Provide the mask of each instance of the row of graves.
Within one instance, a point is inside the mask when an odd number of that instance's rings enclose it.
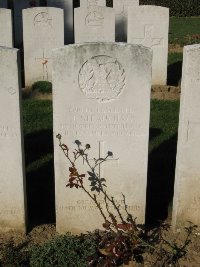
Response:
[[[29,1],[14,1],[13,6],[14,20],[14,39],[13,41],[12,20],[11,10],[5,9],[0,9],[0,36],[4,36],[0,40],[0,45],[11,47],[22,48],[24,61],[25,83],[25,88],[30,87],[35,82],[39,80],[46,80],[51,81],[52,63],[51,50],[61,46],[74,43],[91,42],[126,42],[130,44],[139,44],[153,49],[152,77],[152,84],[166,85],[167,75],[168,37],[169,19],[169,11],[167,8],[155,6],[139,6],[139,0],[123,0],[113,2],[113,8],[106,7],[106,0],[80,0],[80,7],[73,9],[73,0],[54,1],[48,0],[47,7],[42,7],[26,8]],[[33,5],[31,0],[28,6]],[[35,5],[39,2],[35,1]],[[22,28],[23,30],[23,38],[22,35]]]
[[[114,9],[105,7],[105,0],[100,6],[88,4],[95,1],[86,1],[87,5],[77,8],[74,13],[75,23],[75,43],[64,46],[64,36],[63,9],[48,7],[36,7],[23,10],[23,33],[26,86],[30,86],[35,80],[52,80],[53,86],[53,121],[54,143],[55,191],[56,209],[56,226],[59,233],[71,232],[78,233],[93,230],[104,223],[96,207],[84,192],[66,188],[66,174],[70,166],[63,154],[56,137],[59,133],[66,145],[73,146],[74,140],[81,140],[82,144],[91,144],[89,160],[99,157],[104,157],[108,150],[113,152],[114,156],[98,169],[97,176],[107,179],[107,189],[114,197],[119,206],[123,207],[122,191],[126,197],[127,209],[137,219],[137,223],[145,223],[148,153],[151,83],[165,84],[166,80],[168,24],[169,20],[169,12],[167,8],[150,6],[140,6],[128,7],[128,42],[115,42],[115,20]],[[26,181],[24,167],[24,151],[22,125],[21,100],[20,51],[5,43],[0,49],[0,231],[18,230],[26,233],[27,225],[27,210]],[[200,45],[193,45],[184,47],[184,55],[182,77],[182,85],[174,194],[172,223],[175,229],[189,221],[200,225],[200,173],[199,155],[200,139],[200,67]],[[3,21],[7,30],[0,34],[8,42],[10,22],[10,10],[0,9],[0,16],[7,14]],[[86,173],[86,165],[81,161],[76,164],[81,173]],[[97,198],[99,205],[103,203],[105,199]],[[76,30],[79,24],[80,29]]]

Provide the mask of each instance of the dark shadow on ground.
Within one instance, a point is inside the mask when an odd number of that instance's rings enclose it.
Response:
[[[149,141],[153,140],[155,137],[159,136],[162,132],[162,130],[157,128],[153,128],[151,127],[149,131]]]
[[[53,158],[41,167],[36,170],[28,172],[26,175],[27,199],[28,219],[28,227],[30,231],[34,226],[42,224],[55,223],[55,190],[54,173],[54,169]],[[53,154],[53,134],[51,130],[45,130],[31,134],[25,135],[25,145],[26,165],[39,159],[46,154],[51,153]]]
[[[54,180],[54,176],[53,159],[44,166],[36,171],[31,172],[27,174],[27,198],[28,220],[28,228],[31,229],[35,226],[43,224],[55,223],[55,190],[54,192],[55,185]]]
[[[49,153],[53,153],[53,134],[52,130],[46,129],[48,130],[44,130],[40,131],[25,135],[24,141],[25,147],[25,159],[26,165],[27,165],[36,160],[41,159],[39,158]]]
[[[182,61],[178,61],[174,63],[169,65],[168,67],[167,74],[167,85],[176,86],[180,85],[181,81],[182,71]]]
[[[177,139],[177,135],[174,135],[173,137],[161,144],[158,148],[151,152],[149,156],[148,167],[147,193],[146,216],[146,224],[149,226],[158,226],[161,220],[162,221],[168,218],[168,207],[171,202],[173,197],[174,187],[175,165],[176,159]]]

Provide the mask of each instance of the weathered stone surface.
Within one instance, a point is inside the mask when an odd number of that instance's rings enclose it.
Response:
[[[64,45],[64,32],[63,11],[62,9],[49,7],[37,7],[23,10],[23,25],[24,47],[24,55],[25,77],[25,86],[27,87],[31,86],[35,82],[44,80],[51,81],[52,73],[52,65],[51,50],[54,48],[60,47]]]
[[[128,11],[129,7],[135,7],[139,6],[139,0],[114,0],[113,3],[113,7],[115,11],[116,23],[115,27],[116,35],[116,41],[119,42],[127,42],[127,23]]]
[[[102,177],[106,178],[108,192],[115,197],[117,203],[123,205],[121,192],[125,194],[129,212],[137,218],[137,222],[144,223],[147,171],[148,143],[149,125],[152,52],[147,48],[133,45],[110,43],[91,43],[72,45],[53,51],[53,82],[54,134],[55,172],[56,194],[56,221],[57,231],[61,233],[68,231],[79,233],[101,227],[103,220],[94,204],[85,193],[78,190],[66,188],[69,164],[59,146],[56,136],[59,132],[62,136],[63,140],[69,147],[74,148],[74,142],[77,138],[84,144],[90,143],[91,147],[89,154],[90,159],[100,156],[105,156],[109,150],[115,155],[103,165],[97,172]],[[80,172],[87,172],[86,164],[80,160],[77,165]],[[86,188],[89,183],[85,177]],[[98,200],[103,203],[103,199]]]
[[[8,7],[7,0],[0,0],[0,8],[7,8]]]
[[[13,10],[14,16],[14,46],[18,48],[22,48],[23,44],[23,37],[22,16],[22,10],[28,8],[35,7],[39,5],[39,0],[18,0],[14,0],[13,2],[13,6],[14,12]]]
[[[11,10],[2,8],[0,8],[0,46],[4,46],[12,48],[13,46],[12,26],[12,15]]]
[[[175,186],[174,192],[173,211],[173,227],[184,226],[189,221],[199,225],[200,223],[200,156],[200,104],[200,90],[199,92],[200,84],[200,45],[192,45],[184,47],[182,76],[181,97],[178,137],[177,156],[176,163]]]
[[[114,42],[115,40],[115,17],[114,10],[111,8],[99,6],[90,6],[86,7],[74,8],[74,27],[75,39],[75,43],[86,42]]]
[[[105,8],[106,4],[106,0],[81,0],[80,3],[80,7],[87,7],[92,5],[99,6],[104,6]]]
[[[64,9],[64,32],[65,38],[64,36],[65,44],[70,44],[74,43],[74,39],[73,20],[73,0],[47,0],[47,6],[51,7],[55,7],[59,8]]]
[[[24,167],[24,152],[23,147],[22,126],[20,105],[21,95],[20,96],[21,89],[21,84],[19,79],[20,75],[20,72],[18,68],[19,57],[18,50],[4,47],[0,47],[0,92],[0,167],[0,231],[3,232],[14,230],[22,232],[25,232],[26,228],[26,209],[25,190]]]
[[[167,69],[168,47],[168,40],[169,18],[169,9],[164,7],[154,6],[138,6],[140,7],[129,8],[128,13],[128,43],[136,44],[140,44],[153,49],[153,53],[152,74],[152,85],[165,85],[167,80]]]

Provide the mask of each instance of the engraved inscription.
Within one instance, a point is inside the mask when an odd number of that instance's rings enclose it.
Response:
[[[15,207],[11,207],[10,209],[2,210],[0,210],[0,215],[16,215],[21,213],[20,209],[18,209]]]
[[[70,114],[70,121],[64,121],[58,125],[59,131],[62,135],[71,136],[94,136],[98,137],[115,136],[127,136],[142,137],[147,135],[147,131],[146,126],[141,126],[142,122],[137,122],[135,116],[133,107],[129,106],[125,108],[112,108],[108,107],[100,108],[97,106],[96,108],[86,107],[78,107],[74,105],[69,105],[66,109],[68,114]]]
[[[41,12],[37,14],[34,18],[34,26],[44,26],[44,27],[48,26],[52,26],[52,19],[48,13],[46,12]]]
[[[86,96],[88,98],[97,100],[101,102],[107,102],[115,99],[122,93],[125,86],[125,73],[124,69],[117,59],[107,56],[103,55],[99,55],[91,58],[84,63],[81,68],[79,72],[78,83],[79,81],[79,86],[82,91]]]
[[[145,25],[144,28],[144,38],[135,38],[133,39],[135,43],[138,43],[151,48],[157,46],[155,47],[163,46],[163,38],[154,38],[152,37],[153,29],[153,25]]]
[[[3,137],[17,137],[17,133],[15,128],[12,128],[6,125],[0,125],[0,138]]]
[[[16,94],[16,89],[12,87],[9,87],[7,90],[10,95],[12,95]]]
[[[61,205],[57,206],[57,212],[67,212],[72,211],[70,212],[83,211],[90,211],[97,210],[97,208],[95,204],[94,204],[92,200],[76,200],[78,201],[74,201],[65,206]],[[127,207],[128,211],[132,212],[136,212],[141,210],[141,206],[139,205],[131,205],[127,204]],[[124,208],[124,204],[123,200],[116,199],[115,202],[123,211]],[[105,200],[103,200],[99,199],[98,201],[102,208],[103,210],[105,207]],[[110,206],[110,210],[114,211],[114,207]]]

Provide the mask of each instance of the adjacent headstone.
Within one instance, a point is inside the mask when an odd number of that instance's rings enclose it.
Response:
[[[129,8],[128,13],[128,43],[136,44],[140,44],[153,49],[152,82],[153,85],[165,85],[167,80],[167,70],[168,48],[168,40],[169,18],[169,9],[164,7],[154,6],[138,6],[140,7]]]
[[[96,6],[104,6],[105,8],[106,4],[106,0],[81,0],[80,3],[80,7],[86,7],[95,5]]]
[[[90,6],[86,7],[74,8],[74,25],[75,39],[75,43],[86,42],[114,42],[115,40],[115,16],[113,8],[98,6]]]
[[[179,122],[177,156],[176,164],[175,185],[173,207],[173,226],[175,227],[184,226],[189,221],[199,225],[200,223],[200,156],[200,104],[200,90],[199,92],[200,84],[200,45],[192,45],[184,47],[182,76],[181,95],[180,113]]]
[[[28,8],[39,6],[39,0],[14,0],[13,3],[14,21],[14,46],[18,48],[22,48],[23,44],[23,36],[22,31],[23,33],[22,20],[22,10]]]
[[[11,10],[2,8],[0,8],[0,46],[13,47],[13,43],[12,28],[12,14]]]
[[[23,24],[24,46],[24,56],[25,78],[25,86],[30,87],[34,82],[39,81],[51,81],[52,73],[52,64],[51,51],[53,48],[62,47],[64,44],[64,32],[63,11],[62,9],[49,7],[37,7],[23,10]]]
[[[0,8],[7,8],[8,6],[7,0],[0,0]]]
[[[21,92],[20,73],[18,68],[19,58],[18,50],[4,47],[0,47],[0,92],[0,167],[0,232],[4,232],[12,230],[23,232],[26,232],[26,203],[25,194],[24,159],[23,141],[22,132],[22,126],[20,104],[21,97],[20,92]]]
[[[113,7],[115,11],[116,27],[115,25],[116,37],[116,41],[119,42],[127,42],[127,23],[128,11],[129,7],[135,7],[139,6],[139,0],[114,0],[113,3]]]
[[[65,44],[70,44],[74,43],[74,39],[73,22],[73,0],[47,0],[47,6],[51,7],[55,7],[59,8],[64,9],[64,32],[65,38],[64,36]]]
[[[114,152],[114,157],[106,162],[96,173],[107,180],[107,190],[123,208],[123,199],[121,193],[125,194],[129,212],[137,217],[137,221],[144,224],[147,174],[148,142],[150,105],[151,67],[152,53],[150,49],[144,47],[124,44],[108,43],[93,43],[72,45],[53,51],[53,84],[54,136],[55,170],[56,196],[56,226],[59,233],[71,232],[78,233],[93,230],[102,226],[103,221],[95,205],[83,191],[66,188],[66,182],[69,176],[68,172],[69,164],[58,144],[57,134],[61,134],[64,142],[71,148],[75,148],[74,141],[78,139],[84,144],[90,143],[89,159],[106,156],[108,150]],[[83,161],[78,161],[77,167],[81,173],[88,169]],[[90,190],[87,178],[85,178],[85,186]],[[103,206],[104,200],[98,199]]]

